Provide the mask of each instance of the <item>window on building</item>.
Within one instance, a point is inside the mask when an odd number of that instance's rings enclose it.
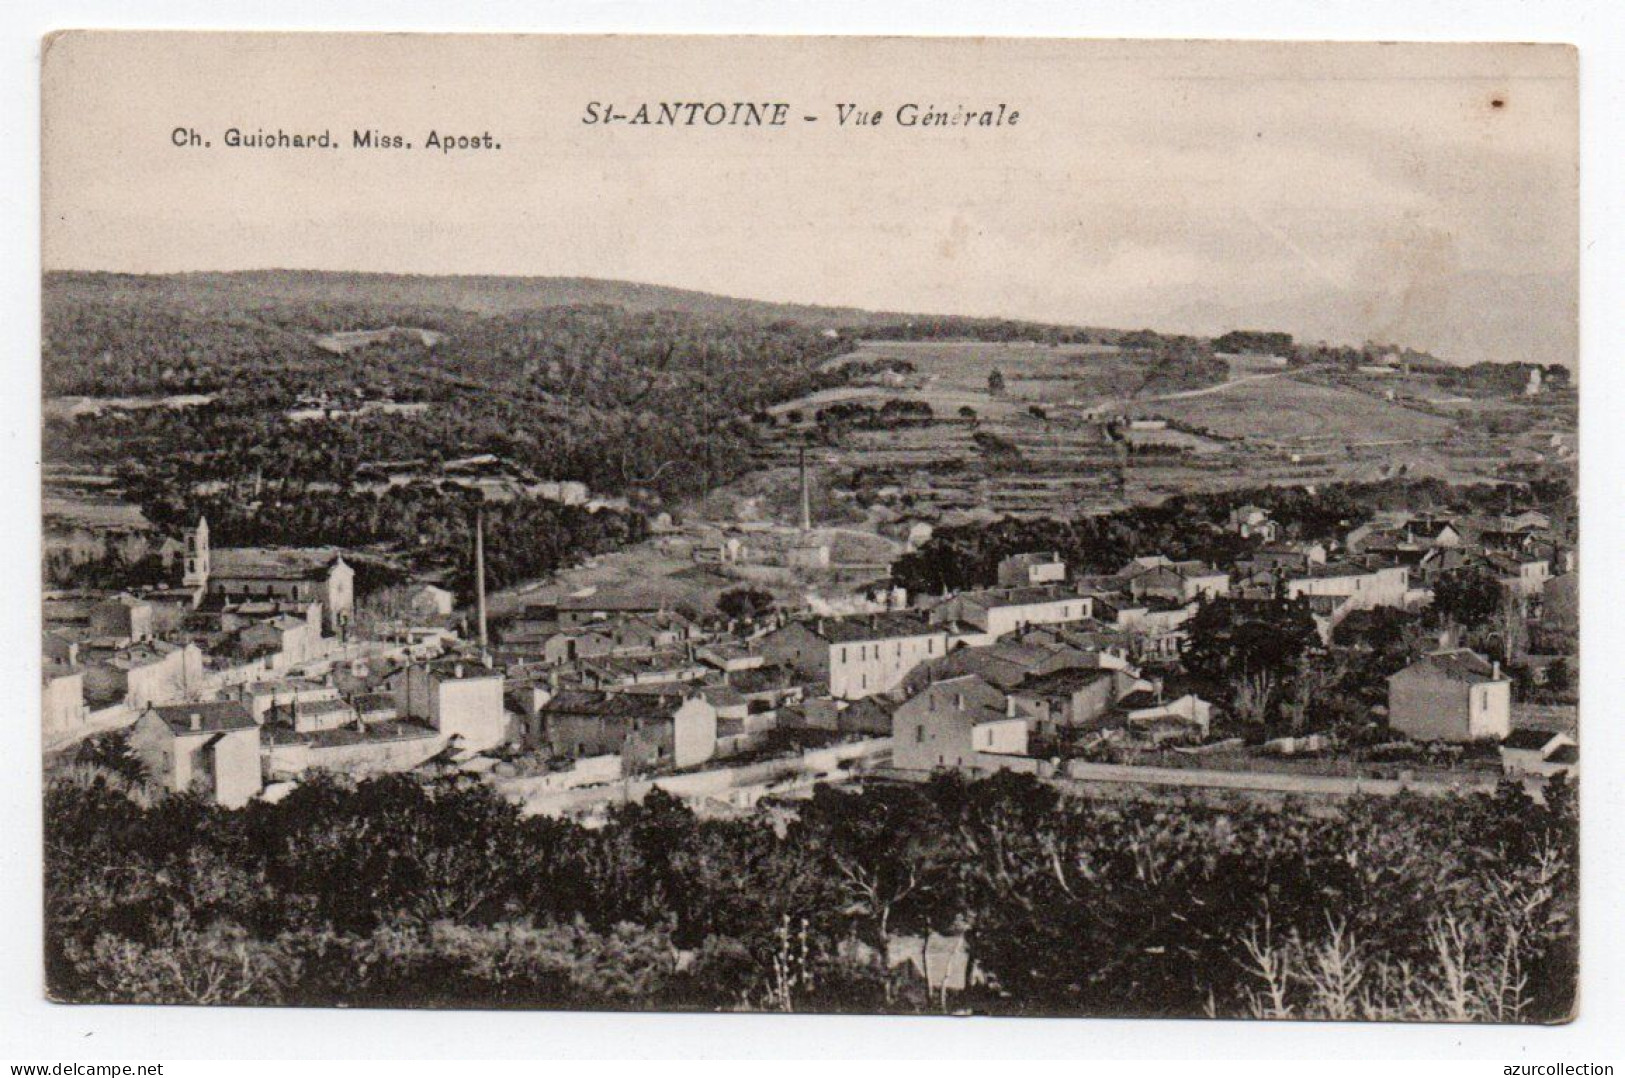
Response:
[[[923,743],[925,739],[925,728],[923,724],[916,726],[916,743]]]

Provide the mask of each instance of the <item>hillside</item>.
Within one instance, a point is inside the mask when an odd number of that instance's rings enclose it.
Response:
[[[44,293],[47,306],[60,302],[120,303],[133,300],[187,308],[201,313],[223,308],[239,311],[266,306],[328,304],[436,309],[482,315],[509,314],[557,307],[609,305],[634,313],[678,311],[690,314],[763,321],[788,320],[822,326],[851,325],[900,317],[853,309],[770,303],[634,282],[560,277],[435,276],[286,270],[141,276],[104,273],[59,272],[45,275]]]
[[[92,272],[57,272],[44,275],[44,296],[47,309],[63,303],[144,303],[210,313],[292,305],[344,305],[431,310],[489,316],[575,306],[613,306],[630,313],[677,312],[698,316],[766,322],[791,321],[816,329],[863,330],[885,326],[930,331],[938,326],[1056,336],[1115,336],[1118,331],[1097,327],[1065,326],[998,319],[880,311],[745,299],[659,285],[589,278],[419,275],[291,270],[135,275]]]

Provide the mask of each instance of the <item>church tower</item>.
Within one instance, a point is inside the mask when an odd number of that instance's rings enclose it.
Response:
[[[201,517],[194,531],[187,535],[184,560],[183,587],[203,588],[207,586],[211,569],[210,562],[210,545],[209,530],[206,518]]]

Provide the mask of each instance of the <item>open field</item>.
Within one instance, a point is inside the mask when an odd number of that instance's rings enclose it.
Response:
[[[1450,420],[1347,388],[1322,384],[1294,376],[1267,378],[1261,376],[1236,391],[1187,396],[1159,402],[1156,409],[1173,419],[1226,436],[1281,442],[1325,442],[1343,444],[1376,441],[1422,442],[1447,437],[1455,425]]]
[[[1432,380],[1421,376],[1365,378],[1327,369],[1286,369],[1264,357],[1230,356],[1231,379],[1221,384],[1183,390],[1137,393],[1146,372],[1144,357],[1105,346],[871,341],[827,364],[904,360],[915,368],[804,397],[775,407],[775,423],[758,454],[752,505],[772,519],[789,520],[796,448],[805,446],[817,489],[847,499],[832,519],[953,521],[967,514],[1031,516],[1100,512],[1185,491],[1208,492],[1253,485],[1380,480],[1401,475],[1467,480],[1497,477],[1507,458],[1507,436],[1472,427],[1475,416],[1520,417],[1549,414],[1558,427],[1565,425],[1560,403],[1489,400],[1447,407]],[[817,425],[817,411],[841,400],[877,409],[890,400],[924,402],[935,417],[929,424],[846,428],[830,436]],[[1124,415],[1166,417],[1172,424],[1166,431],[1130,431],[1131,454],[1106,427],[1107,418]],[[989,394],[986,377],[996,368],[1004,375],[1005,392]],[[777,496],[762,489],[765,475],[789,486]],[[726,490],[706,506],[714,513],[733,493]]]

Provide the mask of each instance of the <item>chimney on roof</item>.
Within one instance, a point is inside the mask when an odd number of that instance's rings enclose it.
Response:
[[[1492,662],[1492,679],[1497,681],[1501,680],[1502,675],[1500,662],[1498,660]]]
[[[464,668],[463,663],[459,662],[454,665],[454,678],[459,680],[463,678],[464,674]]]
[[[1016,702],[1013,695],[1006,696],[1006,716],[1012,718],[1016,717]]]

